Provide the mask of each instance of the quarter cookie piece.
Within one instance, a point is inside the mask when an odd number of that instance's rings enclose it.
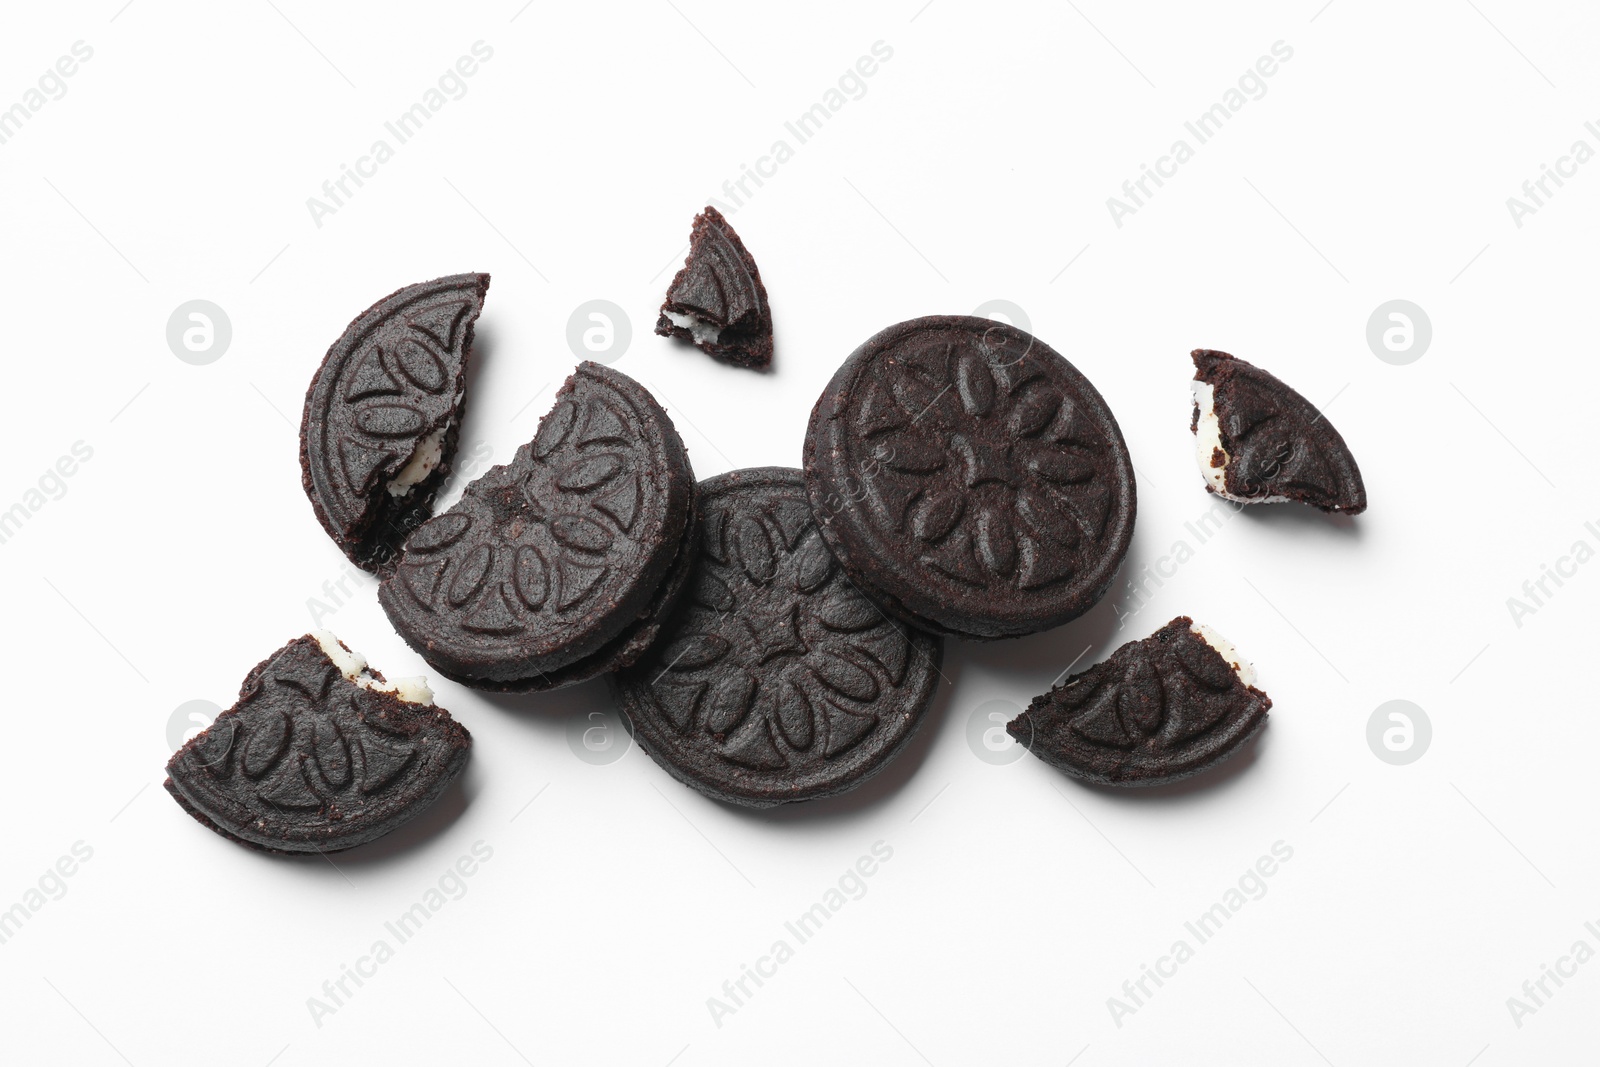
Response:
[[[1117,423],[1099,392],[1072,364],[1041,341],[1009,325],[981,317],[933,316],[892,325],[855,350],[826,387],[811,415],[804,451],[806,489],[821,532],[851,579],[900,617],[929,630],[977,639],[1018,636],[1058,626],[1088,611],[1110,586],[1131,542],[1136,510],[1133,465]]]
[[[695,481],[686,450],[669,417],[645,388],[617,370],[586,361],[566,381],[534,436],[507,465],[494,467],[468,486],[458,504],[422,525],[407,539],[394,572],[380,585],[379,600],[398,633],[441,674],[476,689],[522,692],[559,688],[624,666],[643,653],[682,589],[694,524]]]
[[[433,498],[447,476],[454,453],[473,333],[490,281],[488,274],[460,274],[404,287],[375,304],[355,320],[329,350],[307,392],[301,427],[300,452],[303,486],[324,529],[351,561],[366,570],[386,574],[405,536],[428,517]]]
[[[1196,350],[1191,354],[1197,370],[1191,386],[1194,400],[1191,430],[1195,433],[1197,460],[1209,491],[1237,503],[1303,502],[1327,512],[1356,514],[1366,510],[1367,498],[1359,467],[1341,435],[1307,399],[1270,373],[1222,351]]]
[[[1007,725],[1007,732],[1039,758],[1073,776],[1107,785],[1134,786],[1156,785],[1188,777],[1226,759],[1265,724],[1272,700],[1254,685],[1256,673],[1231,644],[1208,627],[1180,615],[1148,638],[1122,645],[1110,657],[1033,700],[1025,711]]]
[[[889,617],[857,590],[832,558],[807,504],[801,472],[787,467],[735,470],[700,485],[702,519],[695,569],[685,599],[650,652],[612,680],[613,688],[643,748],[676,779],[714,799],[759,808],[828,796],[853,788],[880,770],[909,740],[933,700],[939,675],[941,640]]]
[[[670,284],[654,332],[692,343],[715,358],[744,368],[765,369],[771,365],[773,350],[773,326],[769,302],[756,263],[733,228],[715,208],[709,206],[693,220],[688,257]]]
[[[169,759],[165,788],[194,819],[225,837],[258,850],[287,853],[332,852],[371,842],[411,819],[434,802],[468,762],[471,736],[447,711],[433,705],[433,695],[422,678],[388,682],[330,633],[319,632],[294,639],[250,671],[237,702]]]

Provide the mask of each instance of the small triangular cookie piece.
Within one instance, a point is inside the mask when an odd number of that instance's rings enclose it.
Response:
[[[1034,699],[1023,713],[1006,725],[1008,733],[1044,761],[1073,776],[1107,785],[1136,786],[1163,784],[1193,775],[1226,759],[1263,726],[1273,702],[1254,685],[1255,672],[1230,643],[1208,627],[1180,615],[1148,638],[1122,645],[1109,658]]]
[[[1225,352],[1197,349],[1191,354],[1197,369],[1192,386],[1194,402],[1191,430],[1196,436],[1197,460],[1209,491],[1237,503],[1303,502],[1327,512],[1355,514],[1366,510],[1367,498],[1359,467],[1341,435],[1313,404],[1275,376]]]
[[[755,262],[730,224],[715,208],[709,206],[693,220],[688,257],[670,285],[654,332],[692,343],[719,360],[746,368],[765,369],[771,365],[773,350],[773,325],[768,297]]]

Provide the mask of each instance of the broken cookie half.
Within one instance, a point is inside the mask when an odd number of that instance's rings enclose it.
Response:
[[[447,476],[455,450],[473,334],[490,281],[488,274],[469,273],[440,278],[399,289],[363,312],[332,345],[308,388],[301,427],[302,484],[324,529],[351,561],[370,572],[387,573],[406,534],[429,518],[431,502]]]
[[[769,303],[756,263],[724,216],[710,205],[693,220],[688,258],[672,280],[654,332],[692,343],[715,358],[744,368],[765,369],[771,365],[773,350],[773,327]]]
[[[253,669],[244,681],[238,701],[170,758],[165,788],[197,821],[227,838],[259,850],[284,853],[333,852],[374,841],[409,820],[435,802],[468,761],[471,739],[466,729],[433,703],[433,695],[423,678],[388,681],[329,632],[321,631],[294,639]]]
[[[1231,501],[1248,504],[1302,502],[1328,512],[1355,514],[1366,510],[1367,498],[1359,467],[1341,435],[1313,404],[1275,376],[1225,352],[1197,349],[1191,354],[1197,370],[1191,386],[1195,403],[1190,430],[1195,434],[1197,460],[1209,491]]]
[[[1007,732],[1040,759],[1075,777],[1108,785],[1129,786],[1158,785],[1191,776],[1226,759],[1264,725],[1272,702],[1255,684],[1254,670],[1230,643],[1208,627],[1180,615],[1148,638],[1122,645],[1110,657],[1033,700],[1025,711],[1007,725]]]

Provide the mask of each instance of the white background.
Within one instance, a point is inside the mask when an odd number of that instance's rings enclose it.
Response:
[[[1518,627],[1506,604],[1600,519],[1594,472],[1594,268],[1600,165],[1584,166],[1518,227],[1505,204],[1600,118],[1593,9],[1491,0],[1236,4],[812,3],[784,11],[718,0],[348,5],[103,0],[12,9],[0,40],[0,106],[10,106],[79,39],[94,55],[0,150],[8,405],[1,509],[19,502],[78,440],[94,453],[0,550],[9,700],[0,909],[21,901],[78,841],[93,853],[0,949],[5,1062],[92,1064],[419,1062],[635,1064],[1507,1064],[1590,1060],[1600,961],[1586,964],[1518,1027],[1506,1002],[1600,921],[1592,651],[1600,566],[1583,567]],[[329,860],[264,857],[202,830],[161,791],[169,718],[187,700],[230,704],[247,669],[313,623],[310,601],[345,572],[300,490],[296,433],[304,390],[326,347],[356,313],[401,284],[466,269],[492,271],[463,441],[506,461],[573,365],[567,317],[596,297],[626,308],[634,337],[616,367],[649,383],[674,416],[702,478],[739,465],[797,464],[810,405],[846,353],[888,323],[1008,299],[1103,391],[1141,471],[1132,576],[1187,541],[1196,551],[1143,605],[1123,589],[1075,625],[1015,642],[947,645],[944,686],[919,740],[880,778],[846,798],[761,815],[723,807],[679,786],[636,749],[605,765],[578,759],[569,739],[611,708],[602,683],[517,701],[436,685],[477,741],[467,773],[438,809],[383,843]],[[1029,757],[997,766],[974,755],[968,724],[987,701],[1027,702],[1081,654],[1088,664],[1182,612],[1208,621],[1252,657],[1275,704],[1265,735],[1223,769],[1185,787],[1125,793],[1086,787]],[[1219,347],[1270,368],[1328,411],[1363,465],[1372,508],[1350,523],[1296,507],[1251,510],[1201,546],[1184,527],[1208,509],[1188,435],[1190,348]],[[695,211],[783,137],[795,152],[731,217],[762,268],[777,322],[776,372],[753,375],[649,333]],[[1280,40],[1294,53],[1211,141],[1119,228],[1105,205]],[[315,225],[306,205],[480,39],[494,57],[341,208]],[[719,1026],[706,1006],[879,840],[894,854],[825,928]],[[1108,1004],[1280,840],[1294,857],[1120,1027]],[[480,840],[493,855],[429,924],[318,1024],[307,1005]],[[425,667],[390,629],[365,579],[322,621],[393,677]],[[1380,362],[1364,336],[1372,310],[1399,297],[1427,310],[1434,341],[1410,366]],[[234,339],[210,366],[181,363],[164,339],[171,311],[198,297],[226,310]],[[1423,758],[1392,767],[1367,747],[1368,717],[1391,698],[1418,703],[1434,727]],[[880,40],[894,53],[806,145],[784,130]]]

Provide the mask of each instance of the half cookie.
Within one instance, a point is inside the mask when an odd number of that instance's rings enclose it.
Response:
[[[301,429],[302,484],[323,527],[348,558],[366,570],[386,574],[405,536],[428,517],[432,499],[447,475],[454,452],[472,335],[490,280],[487,274],[460,274],[409,286],[384,298],[357,318],[330,348],[307,393]]]
[[[1308,400],[1273,375],[1225,352],[1195,349],[1194,410],[1190,429],[1196,434],[1197,460],[1210,492],[1239,503],[1304,502],[1327,512],[1360,513],[1367,507],[1364,483],[1354,458],[1338,431]]]
[[[733,804],[760,807],[827,796],[853,788],[882,768],[911,737],[936,693],[941,647],[939,639],[892,620],[854,587],[832,558],[807,505],[801,473],[788,467],[736,470],[701,483],[702,532],[689,593],[649,653],[611,682],[642,746],[675,778],[707,795]]]
[[[1060,625],[1088,611],[1108,589],[1131,541],[1136,509],[1133,464],[1116,421],[1097,389],[1073,365],[1038,339],[1009,325],[985,318],[934,316],[901,323],[876,334],[852,353],[826,387],[811,415],[803,456],[807,490],[820,530],[852,581],[906,621],[940,633],[977,638],[1020,636]]]
[[[1254,686],[1254,670],[1218,633],[1180,616],[1148,638],[1123,645],[1107,659],[1034,699],[1023,713],[1007,725],[1008,733],[1041,759],[1073,776],[1109,785],[1139,786],[1161,784],[1190,776],[1225,759],[1264,725],[1272,700]]]
[[[764,369],[771,364],[773,352],[773,329],[770,305],[755,262],[727,220],[710,205],[693,221],[688,258],[672,280],[655,329],[657,334],[691,342],[715,358],[742,367]]]
[[[433,705],[432,693],[421,678],[388,683],[330,633],[316,632],[293,640],[249,672],[236,703],[169,760],[165,788],[195,819],[224,836],[258,850],[287,853],[330,852],[365,844],[395,829],[434,802],[467,762],[472,738],[447,712]]]
[[[510,464],[493,468],[467,487],[458,504],[418,528],[405,543],[396,571],[380,585],[379,600],[397,631],[441,674],[477,689],[521,692],[562,687],[626,665],[642,654],[682,588],[690,554],[685,549],[694,532],[694,477],[684,446],[665,411],[638,382],[608,367],[585,361],[565,383],[530,443],[520,448]]]

